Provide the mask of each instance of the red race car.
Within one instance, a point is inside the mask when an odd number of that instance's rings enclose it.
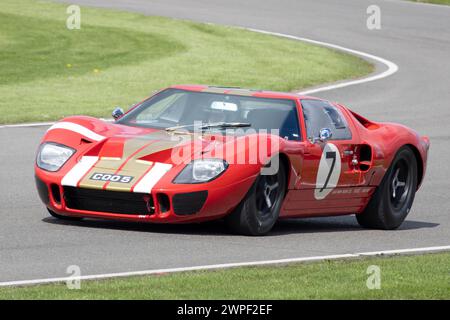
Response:
[[[76,116],[65,118],[48,129],[38,149],[35,166],[36,185],[40,196],[52,216],[63,219],[97,218],[165,223],[197,222],[223,218],[235,232],[248,235],[262,235],[268,233],[279,218],[308,217],[355,214],[360,225],[371,228],[392,229],[399,227],[409,212],[416,192],[424,178],[430,140],[399,124],[373,122],[340,105],[316,98],[294,94],[209,86],[174,86],[163,90],[138,104],[125,113],[119,107],[113,111],[114,123],[85,116]]]

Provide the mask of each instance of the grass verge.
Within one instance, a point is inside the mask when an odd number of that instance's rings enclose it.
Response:
[[[28,287],[0,288],[0,299],[450,299],[450,252],[417,256],[402,256],[382,258],[367,258],[355,260],[343,260],[281,266],[259,267],[248,267],[210,271],[203,271],[112,279],[95,281],[83,281],[79,290],[70,290],[63,284],[40,285]],[[381,288],[369,290],[366,284],[368,278],[367,269],[374,264],[380,268]]]
[[[115,105],[127,106],[143,99],[153,91],[169,85],[189,83],[248,87],[287,91],[348,78],[360,77],[373,71],[373,66],[359,58],[317,46],[229,27],[216,26],[118,11],[81,7],[81,30],[70,30],[66,28],[66,20],[69,16],[66,12],[67,5],[31,0],[3,0],[0,9],[0,101],[0,123],[10,123],[55,120],[68,115],[81,114],[96,116],[108,116]]]
[[[437,4],[446,5],[450,5],[450,0],[411,0],[409,1],[417,2],[426,3]]]

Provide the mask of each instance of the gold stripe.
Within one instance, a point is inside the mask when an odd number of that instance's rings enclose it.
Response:
[[[233,89],[226,93],[227,94],[234,95],[247,96],[251,96],[255,93],[254,92],[246,89]]]
[[[106,190],[119,190],[119,189],[123,191],[125,186],[129,188],[125,191],[131,191],[131,188],[136,182],[147,170],[154,162],[149,161],[141,160],[139,158],[162,151],[171,149],[180,142],[174,141],[164,140],[166,141],[158,141],[153,143],[146,147],[135,155],[127,162],[117,174],[120,174],[134,177],[129,184],[126,184],[118,182],[112,182],[107,185]]]
[[[225,93],[225,92],[230,89],[225,88],[209,87],[205,89],[200,92],[211,93],[217,93],[221,94]]]
[[[85,188],[90,188],[101,189],[106,182],[105,181],[93,180],[89,178],[95,173],[115,174],[115,173],[127,158],[137,149],[149,142],[136,139],[132,139],[130,140],[126,140],[124,145],[122,158],[102,157],[93,168],[91,168],[89,172],[83,179],[78,186]]]
[[[79,184],[79,187],[84,188],[102,189],[102,188],[105,183],[105,181],[98,180],[94,180],[90,179],[93,174],[96,173],[109,174],[113,174],[117,170],[113,169],[109,169],[93,167],[90,171]]]
[[[115,160],[110,159],[112,158],[104,158],[102,157],[89,171],[79,183],[79,187],[86,188],[90,188],[101,189],[105,182],[103,181],[89,179],[95,173],[101,173],[114,174],[114,173],[120,165],[122,163],[121,159]]]
[[[224,94],[246,96],[252,96],[254,93],[254,91],[246,89],[234,88],[219,88],[211,87],[203,90],[200,92],[211,93]]]
[[[159,131],[151,134],[135,138],[126,139],[124,142],[122,158],[102,157],[83,179],[80,183],[80,187],[89,188],[102,189],[107,182],[103,181],[93,180],[89,179],[94,173],[115,174],[131,176],[134,178],[128,183],[110,182],[107,185],[106,190],[127,191],[131,191],[131,188],[136,182],[147,170],[153,163],[152,161],[141,160],[139,158],[172,148],[179,144],[182,139],[175,141],[168,133]],[[143,147],[144,148],[134,155],[135,151]],[[131,159],[127,160],[132,154],[133,156]],[[118,171],[121,166],[122,168]]]
[[[131,188],[136,182],[147,170],[151,164],[146,161],[139,160],[140,157],[151,154],[161,151],[169,149],[173,146],[167,142],[169,141],[159,141],[150,145],[142,150],[126,163],[123,167],[118,174],[128,175],[134,177],[128,185],[127,183],[128,189],[127,191],[131,191]],[[106,190],[116,190],[118,187],[122,190],[125,184],[118,182],[110,182],[106,188]]]

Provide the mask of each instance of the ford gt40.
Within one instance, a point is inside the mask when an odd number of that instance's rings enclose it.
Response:
[[[67,117],[51,126],[45,134],[38,149],[35,164],[36,186],[41,199],[52,216],[62,219],[96,218],[161,223],[184,223],[223,219],[234,232],[247,235],[264,235],[270,231],[278,219],[355,214],[360,225],[367,228],[394,229],[400,226],[411,209],[415,194],[424,179],[430,140],[403,125],[372,121],[339,104],[312,97],[295,94],[221,87],[191,85],[169,87],[135,105],[126,114],[118,107],[113,112],[114,122],[86,116]]]

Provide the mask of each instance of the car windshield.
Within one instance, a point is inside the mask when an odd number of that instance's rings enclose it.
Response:
[[[178,129],[193,131],[195,127],[199,127],[203,130],[211,130],[220,132],[230,128],[255,129],[256,131],[265,130],[269,133],[273,130],[278,130],[281,137],[290,140],[300,140],[300,136],[297,112],[294,100],[286,99],[272,99],[230,94],[199,92],[177,89],[166,89],[145,101],[121,118],[117,123],[134,126],[163,129],[174,132]]]

